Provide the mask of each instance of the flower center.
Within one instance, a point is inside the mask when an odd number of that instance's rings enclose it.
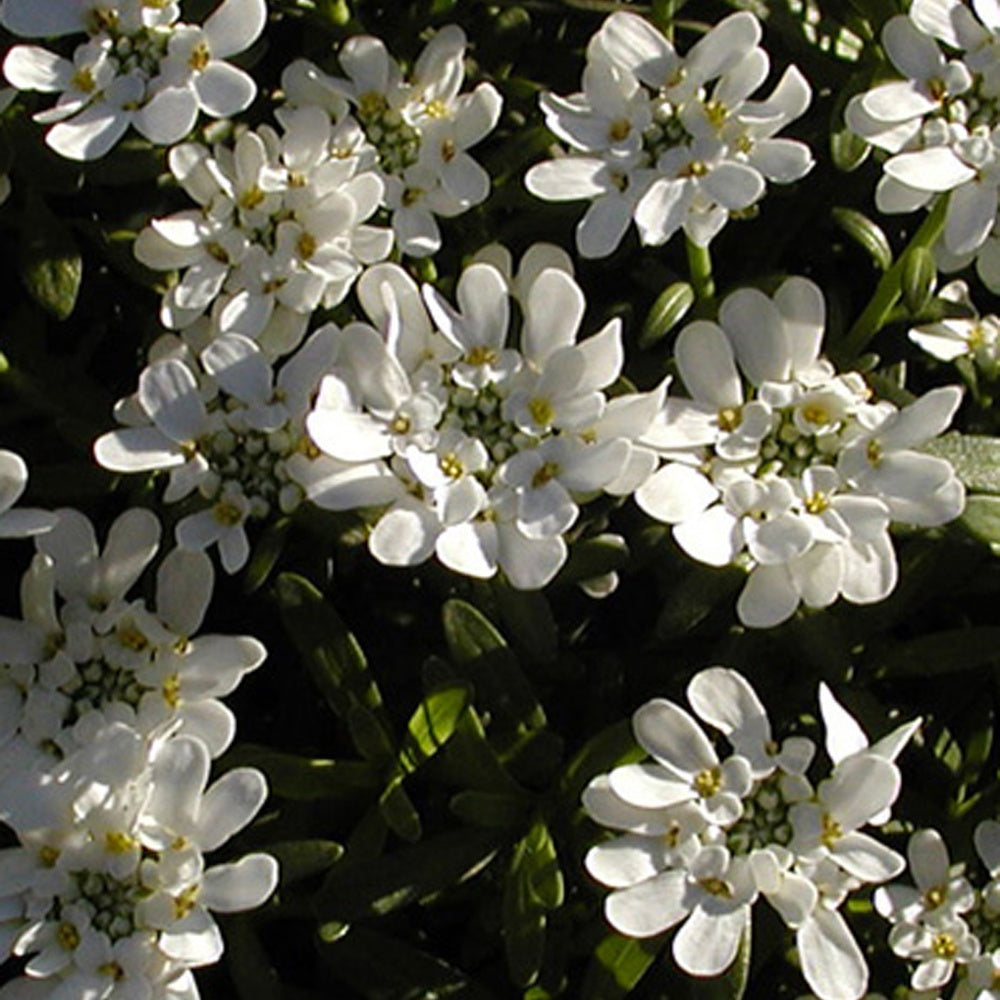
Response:
[[[704,770],[695,775],[692,784],[695,790],[701,798],[710,798],[719,792],[722,786],[722,776],[720,768],[716,767],[712,767]]]
[[[934,936],[931,947],[931,949],[936,957],[948,960],[954,959],[958,952],[958,947],[953,937],[946,932],[940,932]]]

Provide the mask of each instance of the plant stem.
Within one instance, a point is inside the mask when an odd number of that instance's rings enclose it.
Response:
[[[915,247],[930,248],[936,241],[944,228],[948,199],[948,195],[940,197],[902,252],[882,276],[870,301],[848,333],[838,351],[843,362],[853,361],[865,349],[872,338],[882,329],[901,296],[900,280],[904,261],[909,250]]]
[[[693,287],[698,301],[703,301],[713,298],[715,294],[715,285],[712,273],[712,263],[709,248],[699,246],[686,236],[686,249],[690,280]]]

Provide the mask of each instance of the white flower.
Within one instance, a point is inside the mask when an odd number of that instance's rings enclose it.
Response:
[[[0,452],[0,538],[24,537],[41,533],[50,529],[55,522],[55,516],[48,512],[31,508],[19,508],[15,507],[27,484],[29,470],[22,457],[11,451],[2,448]]]
[[[519,348],[507,346],[511,289],[504,274],[491,264],[472,263],[457,284],[457,309],[429,287],[422,297],[404,271],[391,264],[371,269],[359,285],[359,298],[378,328],[355,323],[345,330],[336,370],[324,378],[306,425],[316,447],[336,462],[352,464],[358,472],[309,488],[309,496],[320,506],[336,509],[389,503],[377,516],[368,545],[378,561],[392,565],[415,565],[434,555],[450,569],[483,579],[502,571],[515,586],[528,590],[546,585],[567,558],[564,534],[577,524],[582,502],[611,487],[627,493],[648,471],[647,453],[634,442],[648,428],[663,393],[625,394],[609,404],[604,391],[617,379],[623,362],[620,323],[615,319],[593,336],[578,340],[586,304],[577,282],[561,267],[528,268],[520,290],[523,315]],[[363,483],[373,491],[363,496],[357,488]]]
[[[60,94],[53,109],[36,114],[36,120],[51,125],[45,141],[60,154],[74,160],[93,160],[105,155],[132,126],[154,144],[175,144],[193,128],[200,110],[216,118],[233,115],[247,108],[257,93],[252,77],[223,60],[248,48],[263,31],[267,14],[264,0],[223,0],[201,27],[177,22],[180,14],[177,3],[158,4],[154,7],[123,0],[102,4],[61,4],[56,0],[6,0],[0,12],[0,23],[14,34],[35,38],[84,33],[90,37],[67,59],[37,46],[17,45],[7,53],[2,71],[16,88]]]
[[[869,401],[870,392],[859,373],[838,374],[820,353],[826,307],[818,287],[803,278],[789,278],[771,298],[752,288],[737,290],[722,302],[717,323],[700,319],[683,328],[675,345],[678,369],[691,398],[670,398],[639,442],[667,460],[635,490],[637,503],[648,514],[673,526],[674,539],[688,555],[711,566],[742,565],[750,573],[736,608],[742,623],[767,628],[788,619],[800,605],[825,608],[840,596],[859,604],[881,600],[894,588],[898,570],[888,528],[893,519],[928,525],[942,523],[961,512],[965,493],[950,464],[911,449],[944,429],[961,396],[957,389],[935,390],[902,411]]]
[[[4,727],[14,741],[7,749],[12,758],[46,762],[87,745],[109,722],[122,722],[147,737],[167,727],[197,736],[217,756],[231,743],[235,729],[234,716],[217,698],[231,692],[246,673],[260,665],[266,654],[262,644],[248,636],[197,635],[211,598],[214,576],[210,561],[200,553],[172,550],[157,568],[155,610],[128,595],[158,549],[160,530],[156,517],[138,507],[126,512],[113,523],[103,552],[99,552],[92,524],[75,510],[61,510],[54,530],[39,538],[39,552],[22,582],[23,628],[20,649],[12,647],[5,678],[23,691]]]
[[[329,324],[319,329],[275,373],[257,343],[238,334],[225,334],[209,342],[196,363],[183,348],[151,362],[140,376],[138,394],[118,405],[118,417],[128,425],[102,435],[94,444],[95,457],[104,467],[123,472],[171,470],[163,499],[174,503],[198,491],[204,507],[179,521],[176,538],[183,547],[200,550],[217,543],[225,570],[232,573],[243,567],[250,553],[245,524],[295,510],[318,480],[342,468],[304,453],[305,416],[320,377],[331,368],[339,348],[341,331]]]
[[[435,253],[442,243],[436,217],[454,217],[485,200],[491,187],[488,173],[467,153],[497,126],[503,99],[490,83],[481,83],[469,93],[460,92],[464,77],[466,35],[458,25],[447,25],[436,32],[418,57],[408,79],[378,37],[358,36],[345,40],[338,55],[347,79],[328,76],[311,64],[300,59],[287,68],[282,78],[287,98],[299,106],[310,104],[323,108],[333,120],[337,129],[352,132],[351,154],[376,167],[385,187],[384,204],[389,210],[397,244],[404,253],[417,257]],[[344,117],[349,105],[354,117]]]
[[[392,232],[367,224],[383,196],[383,182],[374,171],[359,168],[358,160],[337,158],[332,148],[333,137],[329,120],[321,108],[311,107],[281,111],[282,136],[267,127],[240,134],[232,149],[220,146],[211,151],[193,143],[173,148],[169,160],[172,173],[201,208],[154,220],[136,238],[135,255],[148,267],[161,270],[185,269],[179,282],[166,292],[160,318],[171,329],[186,330],[209,310],[215,335],[234,333],[257,340],[271,357],[289,352],[303,339],[310,314],[321,305],[328,309],[343,300],[364,266],[385,258],[392,245]]]
[[[168,996],[173,985],[193,967],[217,961],[223,950],[221,936],[210,911],[229,912],[256,907],[270,895],[277,881],[277,864],[268,854],[250,854],[236,862],[205,869],[203,852],[215,849],[249,822],[263,803],[267,790],[262,774],[251,769],[231,770],[205,791],[210,758],[203,744],[186,736],[145,745],[136,769],[121,774],[104,799],[86,802],[63,780],[58,781],[61,817],[74,817],[52,826],[15,829],[21,845],[6,849],[0,869],[0,898],[11,917],[4,940],[12,955],[27,957],[26,977],[45,982],[54,993],[104,997]],[[111,728],[97,735],[88,755],[99,748],[116,753],[119,731]]]
[[[846,113],[847,123],[856,133],[889,153],[875,197],[883,212],[907,212],[932,203],[940,194],[949,193],[942,244],[945,257],[967,263],[983,249],[996,222],[1000,166],[996,136],[995,100],[1000,80],[1000,47],[997,43],[1000,21],[990,4],[968,6],[953,0],[918,0],[905,15],[890,18],[882,30],[882,46],[903,79],[884,82],[850,100]],[[988,284],[993,270],[988,266],[980,272]],[[948,60],[939,45],[959,56]]]
[[[815,794],[805,772],[813,756],[812,741],[796,736],[774,744],[767,715],[751,686],[734,670],[716,666],[696,674],[688,686],[688,698],[697,713],[720,730],[738,753],[722,761],[705,733],[681,707],[659,698],[642,706],[632,718],[636,739],[654,760],[621,766],[592,780],[583,794],[583,804],[593,820],[619,832],[589,849],[584,862],[591,876],[612,889],[605,902],[605,917],[618,932],[633,937],[653,936],[680,925],[673,942],[673,956],[681,968],[695,976],[718,976],[730,965],[749,926],[753,903],[762,894],[794,933],[806,981],[822,1000],[859,1000],[867,987],[868,969],[862,952],[838,910],[848,895],[867,881],[881,881],[902,868],[902,858],[856,829],[868,820],[867,810],[895,797],[900,779],[894,764],[869,752],[841,762]],[[809,823],[818,816],[821,830],[814,841]]]
[[[966,282],[957,280],[949,283],[937,293],[938,298],[959,305],[968,311],[968,317],[949,317],[936,322],[912,328],[908,333],[909,339],[935,358],[949,363],[961,357],[970,357],[988,378],[995,377],[1000,361],[1000,318],[994,315],[980,316],[971,303]]]
[[[524,180],[530,192],[549,201],[588,199],[593,202],[577,229],[577,248],[584,257],[604,257],[614,251],[633,219],[643,244],[660,245],[682,229],[691,242],[706,247],[731,216],[748,212],[764,195],[767,180],[785,184],[803,176],[813,164],[806,145],[773,136],[807,108],[811,95],[807,82],[793,67],[786,72],[765,102],[748,100],[768,74],[769,58],[757,45],[761,29],[754,15],[741,11],[720,21],[681,59],[669,41],[638,15],[623,11],[612,14],[589,44],[582,91],[565,99],[543,93],[541,103],[548,127],[575,152],[532,166]]]

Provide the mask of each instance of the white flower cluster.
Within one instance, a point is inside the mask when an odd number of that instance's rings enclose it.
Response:
[[[160,316],[165,326],[204,338],[206,324],[212,337],[237,334],[256,340],[273,357],[290,351],[303,339],[312,312],[342,302],[364,265],[384,259],[392,248],[392,231],[367,224],[383,197],[383,181],[356,155],[338,152],[328,117],[317,107],[278,111],[282,134],[267,126],[240,134],[231,147],[184,143],[169,151],[170,172],[199,207],[154,220],[138,236],[134,249],[138,259],[152,269],[184,272],[164,297]]]
[[[540,245],[527,253],[514,283],[493,263],[474,263],[463,272],[457,284],[457,310],[428,285],[421,291],[401,268],[386,263],[369,269],[358,284],[359,297],[375,325],[354,323],[344,329],[337,369],[322,380],[316,403],[306,422],[311,439],[322,452],[348,467],[346,472],[310,487],[309,497],[323,508],[342,510],[378,503],[384,506],[369,537],[369,549],[378,560],[389,565],[416,565],[433,555],[454,571],[483,579],[501,570],[517,589],[544,587],[567,559],[566,535],[577,521],[581,504],[601,492],[626,496],[656,467],[652,451],[637,444],[662,403],[665,386],[646,394],[630,393],[609,399],[605,391],[618,379],[623,360],[619,320],[613,320],[595,335],[577,342],[586,302],[561,253]],[[518,348],[508,346],[512,293],[523,312]]]
[[[200,111],[219,119],[246,110],[258,92],[253,78],[225,60],[249,48],[262,32],[268,15],[265,0],[223,0],[202,26],[180,22],[180,5],[172,0],[75,0],[4,0],[0,13],[0,24],[13,34],[34,39],[86,34],[69,59],[35,45],[18,45],[9,50],[3,64],[4,75],[17,89],[59,94],[54,108],[35,114],[35,121],[53,126],[46,133],[46,143],[64,157],[81,161],[102,158],[131,127],[158,146],[178,142],[194,128]]]
[[[419,55],[408,79],[378,37],[358,36],[346,40],[337,54],[346,78],[330,76],[306,60],[296,60],[286,70],[281,81],[286,97],[294,106],[317,106],[327,110],[339,147],[375,171],[385,184],[384,204],[390,213],[397,244],[402,252],[414,257],[429,256],[442,246],[437,217],[454,217],[483,202],[490,192],[490,176],[467,152],[496,128],[503,100],[491,83],[481,83],[470,92],[461,93],[467,37],[458,25],[447,25],[436,32]]]
[[[1000,165],[1000,9],[990,3],[965,4],[959,0],[914,0],[907,14],[890,18],[880,37],[887,56],[904,79],[884,82],[851,99],[846,110],[846,122],[855,133],[889,154],[876,193],[876,204],[885,213],[910,212],[948,194],[944,232],[937,250],[944,270],[954,270],[976,260],[977,271],[987,287],[1000,292],[1000,236],[996,232]]]
[[[689,399],[671,398],[641,442],[663,454],[667,462],[636,491],[636,502],[650,515],[673,526],[675,541],[692,557],[711,566],[741,565],[750,572],[736,608],[743,623],[766,628],[790,618],[801,602],[815,608],[828,606],[840,596],[857,604],[882,600],[894,588],[898,570],[888,528],[893,521],[925,526],[944,524],[963,510],[964,489],[949,462],[915,450],[946,428],[962,397],[958,387],[934,389],[901,410],[886,401],[874,402],[861,374],[838,374],[820,354],[825,318],[823,293],[808,279],[790,278],[770,297],[755,289],[740,289],[723,300],[717,322],[698,320],[681,330],[674,352]]]
[[[750,924],[753,904],[763,895],[794,933],[802,969],[809,986],[821,1000],[857,1000],[864,995],[869,973],[863,954],[839,910],[847,895],[864,885],[883,882],[903,870],[904,859],[861,829],[868,824],[885,822],[900,789],[900,773],[893,762],[918,725],[907,723],[871,747],[857,724],[822,685],[820,701],[832,771],[814,788],[805,775],[816,750],[809,738],[790,737],[779,744],[773,740],[767,714],[749,683],[734,670],[714,666],[695,675],[686,692],[696,716],[725,736],[733,752],[722,758],[696,719],[676,703],[657,698],[638,709],[632,719],[636,739],[653,760],[624,765],[594,779],[583,794],[584,807],[595,821],[620,833],[590,849],[584,862],[592,877],[613,889],[605,903],[606,918],[617,931],[632,937],[650,937],[680,925],[671,945],[676,963],[692,976],[719,976],[731,965]]]
[[[813,162],[808,146],[775,135],[806,110],[812,96],[808,83],[795,66],[788,68],[767,99],[753,102],[749,97],[769,75],[769,57],[759,45],[761,25],[751,12],[738,12],[720,21],[682,57],[658,30],[636,14],[620,11],[609,16],[588,46],[582,92],[564,98],[547,93],[540,100],[548,127],[574,152],[536,165],[526,174],[526,185],[535,196],[552,201],[590,199],[592,203],[576,229],[577,248],[583,257],[602,258],[615,250],[633,219],[643,244],[662,245],[680,229],[697,245],[705,248],[731,217],[749,214],[765,193],[766,181],[789,183],[806,175]]]
[[[932,991],[936,996],[954,978],[959,978],[951,1000],[998,1000],[1000,996],[1000,823],[985,819],[974,830],[974,845],[990,880],[981,888],[974,888],[961,869],[954,869],[950,864],[947,846],[938,832],[928,828],[912,834],[908,846],[908,862],[916,886],[896,883],[879,888],[875,895],[876,910],[893,924],[888,939],[894,953],[914,964],[910,984],[915,991]]]
[[[135,394],[119,402],[115,414],[125,426],[102,435],[94,444],[95,458],[107,469],[127,473],[169,470],[170,476],[163,498],[170,503],[194,496],[196,509],[182,518],[176,526],[176,540],[184,549],[203,550],[217,543],[224,570],[233,574],[246,563],[250,550],[246,522],[296,510],[313,481],[340,470],[340,466],[320,457],[306,439],[304,421],[318,383],[338,355],[340,332],[329,324],[314,332],[277,372],[254,341],[233,332],[209,341],[196,357],[180,339],[167,335],[156,345]]]
[[[231,743],[236,725],[232,713],[218,700],[264,660],[264,646],[248,636],[196,635],[214,587],[211,563],[203,554],[172,550],[156,570],[156,610],[128,595],[158,551],[160,527],[153,513],[133,508],[114,521],[102,552],[90,521],[76,510],[57,510],[54,527],[36,537],[37,552],[22,582],[23,619],[0,618],[5,660],[0,677],[0,815],[19,843],[0,852],[0,956],[25,958],[24,974],[0,989],[3,1000],[33,996],[194,1000],[199,994],[190,969],[217,961],[224,945],[210,910],[228,912],[260,905],[277,885],[277,863],[265,853],[206,869],[203,854],[220,846],[253,818],[268,794],[263,776],[254,769],[231,770],[206,790],[211,760]]]

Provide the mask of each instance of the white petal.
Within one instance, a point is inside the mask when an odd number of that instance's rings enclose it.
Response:
[[[378,561],[386,565],[405,566],[418,564],[426,560],[434,551],[434,545],[440,527],[432,512],[418,501],[399,505],[390,510],[380,518],[369,538],[369,550]]]
[[[664,699],[654,699],[639,708],[633,715],[633,729],[638,742],[650,753],[662,763],[685,775],[693,775],[718,765],[718,758],[707,736],[695,720],[681,707]]]
[[[207,418],[205,408],[199,394],[196,379],[190,368],[179,360],[168,358],[148,366],[140,376],[138,398],[142,407],[163,434],[177,443],[194,442],[205,429]]]
[[[245,51],[260,35],[264,29],[267,17],[267,8],[264,0],[224,0],[204,23],[204,29],[213,57],[220,59]]]
[[[205,905],[218,912],[236,912],[256,907],[265,901],[275,889],[278,879],[278,865],[275,859],[266,853],[249,854],[235,863],[213,867],[204,873],[202,899]]]
[[[955,254],[972,253],[985,242],[996,220],[997,212],[997,189],[994,183],[987,181],[975,181],[959,187],[951,193],[947,208],[944,241],[948,250]]]
[[[742,936],[749,923],[750,907],[744,904],[728,912],[708,912],[700,906],[695,907],[687,920],[675,936],[672,947],[673,956],[678,965],[692,976],[718,976],[731,965],[737,954]]]
[[[3,72],[8,81],[15,87],[21,90],[32,90],[44,92],[59,92],[69,89],[74,69],[73,64],[68,60],[37,46],[18,45],[11,48],[3,62]]]
[[[58,123],[47,132],[45,142],[59,154],[74,161],[86,161],[100,158],[112,148],[128,129],[132,113],[113,106],[107,101],[99,100],[89,105],[70,120]]]
[[[215,850],[250,822],[260,809],[268,794],[267,784],[262,773],[252,768],[236,768],[226,773],[209,788],[202,799],[196,832],[196,839],[201,850],[206,853]]]
[[[903,184],[921,191],[934,192],[946,192],[975,178],[975,170],[967,165],[948,147],[935,146],[916,152],[902,153],[889,159],[884,166],[886,174]]]
[[[723,330],[716,323],[700,320],[687,325],[678,336],[675,348],[675,355],[679,371],[689,393],[696,401],[709,403],[717,408],[738,407],[743,401],[742,384],[736,366],[732,343]]]
[[[804,978],[819,1000],[860,1000],[865,993],[868,981],[868,969],[862,952],[839,912],[819,906],[797,931],[796,941]]]
[[[159,145],[171,145],[177,143],[192,130],[197,119],[198,103],[196,96],[188,87],[169,87],[156,93],[148,103],[134,113],[133,123],[136,129],[153,143]]]
[[[528,190],[537,197],[549,201],[569,201],[594,198],[604,193],[607,185],[603,178],[605,167],[603,160],[580,157],[565,157],[560,159],[545,161],[534,166],[527,172],[524,182]]]
[[[649,937],[660,933],[674,926],[687,915],[688,909],[684,901],[686,893],[686,875],[683,871],[671,870],[633,887],[613,892],[605,901],[605,915],[609,923],[618,931],[631,937]]]
[[[742,535],[738,519],[719,503],[697,515],[687,519],[673,528],[673,536],[678,545],[692,558],[712,566],[724,566],[733,562],[742,547]]]
[[[737,602],[737,613],[742,623],[752,628],[769,628],[784,622],[794,614],[799,602],[799,596],[787,567],[783,565],[762,566],[755,568],[750,574]]]
[[[193,84],[197,97],[197,105],[210,116],[218,118],[229,117],[246,109],[254,100],[257,90],[255,82],[251,76],[229,63],[214,60],[194,78]]]

